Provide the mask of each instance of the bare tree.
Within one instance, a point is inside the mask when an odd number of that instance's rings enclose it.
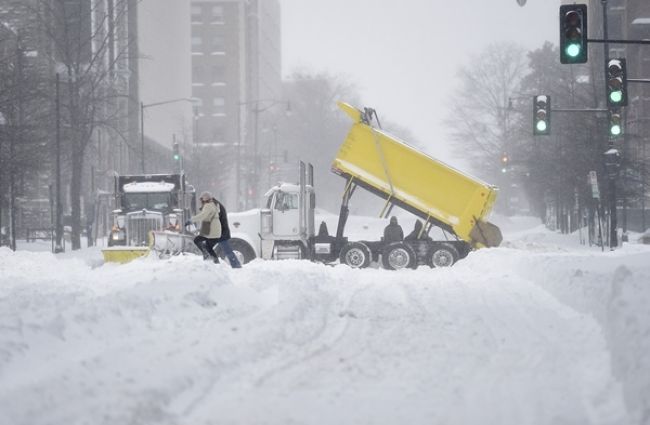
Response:
[[[133,60],[126,25],[129,8],[136,3],[132,0],[114,0],[107,2],[83,0],[35,0],[24,5],[25,12],[33,15],[38,22],[41,31],[51,49],[51,57],[63,83],[65,93],[61,97],[62,123],[67,129],[66,138],[70,164],[71,237],[72,249],[80,249],[83,178],[85,155],[97,129],[106,127],[122,138],[127,129],[125,122],[127,118],[125,104],[134,100],[128,98],[126,75],[129,60]]]
[[[284,88],[292,107],[292,115],[281,121],[279,132],[281,139],[279,148],[283,153],[283,160],[293,164],[299,159],[313,164],[314,168],[316,184],[319,188],[319,203],[322,207],[335,208],[340,195],[338,191],[332,189],[338,187],[340,183],[329,171],[337,149],[350,127],[350,120],[336,105],[336,101],[344,101],[360,107],[359,96],[354,85],[343,78],[323,73],[314,75],[302,73],[294,73]],[[285,179],[297,176],[297,172],[289,167],[294,176],[284,175]]]
[[[525,51],[522,47],[509,43],[492,44],[483,52],[470,60],[468,65],[462,67],[458,73],[460,80],[460,88],[454,92],[454,96],[450,101],[450,114],[445,121],[450,130],[451,139],[455,142],[454,147],[455,153],[469,162],[477,174],[494,178],[498,175],[500,167],[499,159],[503,153],[509,151],[517,141],[510,137],[512,125],[510,113],[511,100],[519,96],[521,79],[526,75],[528,69]]]
[[[0,227],[8,228],[10,232],[5,232],[10,246],[15,249],[18,218],[16,212],[20,203],[25,203],[25,192],[37,181],[48,159],[47,142],[47,132],[42,123],[48,122],[48,110],[46,106],[47,89],[43,84],[42,74],[37,61],[37,52],[32,50],[34,42],[30,36],[31,22],[27,21],[24,25],[17,25],[10,8],[4,8],[0,30],[0,203]]]

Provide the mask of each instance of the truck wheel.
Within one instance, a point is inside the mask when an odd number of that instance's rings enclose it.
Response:
[[[255,252],[250,245],[246,242],[240,239],[230,239],[229,242],[234,253],[242,265],[248,263],[256,258]],[[223,259],[226,256],[220,246],[216,252],[219,257]]]
[[[417,266],[417,258],[415,252],[412,247],[402,242],[394,242],[385,247],[382,253],[382,263],[384,268],[390,270],[395,270],[407,268],[415,269]]]
[[[364,268],[368,267],[371,261],[371,251],[366,244],[359,242],[351,242],[344,246],[340,253],[339,259],[341,264],[345,264],[353,268]]]
[[[459,258],[459,254],[457,250],[454,246],[449,244],[443,243],[438,246],[433,248],[430,257],[429,265],[432,267],[449,267],[453,265]]]

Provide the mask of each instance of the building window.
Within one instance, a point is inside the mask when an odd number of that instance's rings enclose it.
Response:
[[[225,98],[223,97],[215,97],[213,100],[214,113],[217,114],[224,114],[225,112]]]
[[[193,113],[195,117],[195,118],[201,116],[202,114],[203,102],[203,98],[193,97],[192,100],[193,104],[192,105],[193,109]]]
[[[609,38],[615,39],[619,39],[623,38],[623,28],[625,24],[624,20],[625,20],[624,14],[622,12],[625,10],[621,11],[615,12],[610,13],[608,17],[609,29]]]
[[[202,20],[202,12],[203,14],[202,7],[199,5],[192,5],[191,8],[191,21],[194,22],[201,22]]]
[[[205,78],[204,71],[204,67],[200,65],[194,65],[193,68],[192,76],[192,80],[194,83],[198,83],[203,82]]]
[[[225,142],[224,137],[225,139],[225,131],[223,126],[218,126],[213,129],[213,139],[215,143],[223,143]]]
[[[198,36],[193,36],[191,40],[192,46],[192,52],[200,52],[202,45],[202,38]]]
[[[215,52],[224,52],[225,50],[225,38],[222,36],[214,36],[212,42],[212,51]]]
[[[224,66],[220,65],[213,65],[212,68],[212,72],[211,79],[212,83],[221,83],[225,81],[225,70]]]
[[[214,23],[223,23],[224,21],[224,10],[223,6],[219,6],[215,5],[216,6],[212,6],[211,15],[213,24]]]

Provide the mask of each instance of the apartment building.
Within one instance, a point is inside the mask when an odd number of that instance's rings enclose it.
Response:
[[[195,101],[195,141],[193,166],[198,169],[201,179],[197,183],[200,187],[212,190],[234,209],[241,209],[247,205],[252,206],[258,197],[264,145],[270,141],[263,136],[269,133],[263,130],[273,124],[266,121],[272,119],[272,113],[264,113],[287,105],[282,97],[281,82],[280,9],[278,0],[194,0],[191,4],[192,94]]]

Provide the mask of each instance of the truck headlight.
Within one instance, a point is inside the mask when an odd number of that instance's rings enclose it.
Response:
[[[124,231],[124,230],[117,228],[119,229],[114,229],[112,232],[111,237],[113,241],[119,241],[124,240],[126,239],[126,235]]]
[[[170,214],[169,217],[169,223],[167,227],[167,230],[180,232],[180,225],[178,217],[176,214]]]

